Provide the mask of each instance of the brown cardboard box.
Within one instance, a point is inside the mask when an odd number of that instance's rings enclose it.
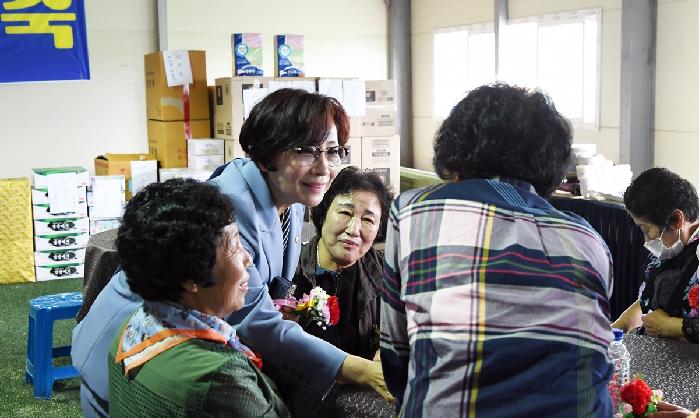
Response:
[[[395,80],[365,80],[365,93],[366,105],[371,106],[396,106],[396,93]]]
[[[386,183],[391,184],[395,193],[398,193],[400,189],[400,140],[398,135],[384,137],[362,137],[362,168],[376,172],[382,179]]]
[[[216,84],[215,101],[216,105],[214,113],[215,117],[215,126],[214,138],[233,140],[238,140],[240,131],[244,121],[243,90],[253,88],[256,84],[262,88],[267,88],[271,77],[226,77],[216,79]]]
[[[130,200],[132,196],[131,190],[128,186],[131,179],[131,161],[139,161],[156,160],[155,156],[151,154],[112,154],[108,153],[103,155],[96,157],[94,161],[95,169],[95,173],[97,176],[104,175],[124,175],[126,184],[125,191],[126,200]]]
[[[368,106],[366,109],[366,116],[362,117],[362,122],[361,131],[362,137],[386,137],[394,135],[397,133],[397,113],[395,108],[387,106],[381,107],[372,107]]]
[[[170,121],[175,120],[184,120],[183,86],[168,87],[162,52],[158,52],[145,55],[144,60],[145,72],[147,119]],[[209,118],[209,106],[206,71],[205,51],[189,51],[190,64],[192,69],[193,83],[189,86],[190,94],[190,112],[189,119],[193,120]]]
[[[185,135],[184,121],[168,121],[148,120],[147,125],[147,130],[149,151],[160,163],[160,168],[176,168],[187,167],[187,143]],[[190,120],[191,138],[204,138],[208,137],[209,129],[209,120],[205,119],[203,120]]]

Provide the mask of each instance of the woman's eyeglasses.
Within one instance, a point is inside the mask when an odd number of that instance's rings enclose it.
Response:
[[[311,145],[292,148],[296,155],[296,161],[303,166],[307,166],[311,165],[319,158],[322,153],[325,153],[329,166],[335,167],[341,164],[343,159],[345,158],[349,151],[348,149],[342,146],[335,146],[329,147],[325,150],[323,150],[317,146]]]

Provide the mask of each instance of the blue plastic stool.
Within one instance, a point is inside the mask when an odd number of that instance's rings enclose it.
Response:
[[[27,345],[27,356],[25,374],[25,381],[33,384],[34,398],[51,399],[52,385],[56,380],[70,378],[79,376],[78,371],[71,365],[66,366],[54,367],[52,361],[54,357],[70,356],[71,345],[53,348],[53,324],[55,320],[74,319],[82,304],[83,296],[81,292],[71,292],[58,294],[42,296],[29,301],[29,323]]]

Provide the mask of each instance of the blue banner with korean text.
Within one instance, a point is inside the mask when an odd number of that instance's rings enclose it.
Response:
[[[90,79],[85,19],[84,0],[0,0],[0,83],[15,82],[71,80],[86,80]]]

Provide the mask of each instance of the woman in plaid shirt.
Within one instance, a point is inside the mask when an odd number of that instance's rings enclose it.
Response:
[[[476,88],[452,110],[435,137],[434,169],[447,183],[402,193],[393,204],[387,233],[384,286],[381,310],[381,355],[387,386],[399,402],[401,417],[538,417],[612,417],[612,409],[607,387],[612,368],[605,353],[612,338],[608,301],[612,287],[612,261],[605,242],[582,218],[558,211],[545,200],[562,180],[570,154],[571,126],[545,94],[500,84]]]

